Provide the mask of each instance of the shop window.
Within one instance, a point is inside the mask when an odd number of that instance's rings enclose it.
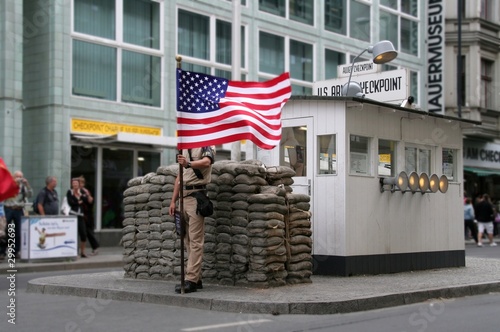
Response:
[[[296,176],[306,176],[307,165],[306,163],[307,129],[303,127],[284,127],[282,131],[282,136],[280,144],[280,166],[286,166],[291,168],[296,171]]]
[[[429,149],[408,146],[405,149],[405,173],[409,174],[414,171],[418,173],[425,173],[429,175],[431,174],[431,150]]]
[[[442,148],[442,174],[446,176],[450,182],[453,181],[457,181],[456,175],[457,173],[457,161],[456,163],[457,155],[458,153],[456,149],[446,148]]]
[[[397,171],[397,164],[396,153],[397,141],[385,140],[380,139],[378,145],[378,175],[383,176],[392,177],[396,175]]]
[[[370,138],[356,135],[350,135],[350,174],[356,174],[369,175],[371,174],[370,165]]]
[[[134,161],[133,158],[134,152],[130,150],[103,148],[102,153],[102,205],[101,210],[102,228],[123,228],[122,222],[124,218],[123,193],[127,186],[128,181],[134,177],[133,170]]]
[[[337,174],[337,165],[336,142],[336,135],[330,134],[332,135],[319,135],[317,139],[318,141],[318,174]]]
[[[138,157],[137,161],[138,167],[137,176],[143,176],[147,174],[152,172],[156,172],[157,169],[160,165],[160,160],[161,154],[156,152],[138,151]]]

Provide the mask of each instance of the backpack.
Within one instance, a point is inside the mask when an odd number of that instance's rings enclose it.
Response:
[[[33,211],[35,214],[39,214],[38,205],[38,195],[34,198],[33,202],[33,206],[32,207]]]
[[[40,213],[38,209],[38,197],[41,192],[46,190],[44,187],[35,198],[34,198],[32,207],[33,211],[35,214],[39,214]]]

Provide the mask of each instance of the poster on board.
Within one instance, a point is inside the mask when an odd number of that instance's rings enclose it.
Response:
[[[76,257],[78,253],[77,224],[77,216],[30,216],[22,218],[21,227],[21,258],[30,260],[35,259]]]

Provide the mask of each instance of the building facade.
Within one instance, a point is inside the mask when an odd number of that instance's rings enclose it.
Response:
[[[95,212],[98,234],[119,240],[123,209],[121,195],[129,179],[155,170],[159,165],[173,163],[176,150],[176,110],[175,56],[182,55],[182,68],[240,80],[266,80],[286,71],[290,72],[294,95],[311,95],[314,82],[338,77],[337,66],[349,62],[371,45],[381,40],[390,40],[400,54],[393,62],[382,66],[382,70],[407,69],[409,73],[410,91],[418,107],[426,109],[428,96],[428,60],[435,58],[426,45],[430,24],[427,16],[445,10],[444,1],[390,0],[242,0],[240,8],[240,77],[233,77],[233,2],[225,0],[147,0],[7,0],[0,3],[0,152],[10,169],[22,169],[37,191],[43,187],[45,176],[54,175],[59,179],[58,192],[64,196],[72,177],[83,175],[96,197]],[[466,92],[479,85],[471,80],[480,73],[478,65],[472,65],[479,47],[487,50],[484,60],[490,65],[497,55],[494,50],[496,24],[476,17],[477,1],[467,1],[465,13],[470,15],[472,24],[488,31],[485,42],[477,44],[471,37],[470,56],[465,54],[470,82]],[[453,8],[446,7],[446,81],[455,82],[453,67]],[[495,113],[494,108],[481,108],[479,98],[465,97],[477,106],[478,112],[463,110],[463,115],[477,120],[487,115]],[[456,104],[450,97],[451,86],[446,86],[446,112],[455,112]],[[258,155],[250,144],[244,144],[247,159]],[[217,158],[227,158],[230,147],[221,145]],[[432,23],[443,28],[445,21]],[[490,131],[496,132],[496,125],[490,125]]]
[[[446,111],[448,115],[457,116],[482,122],[481,125],[464,130],[464,189],[469,196],[475,197],[486,192],[496,201],[500,200],[500,101],[497,90],[497,82],[500,75],[500,70],[498,63],[500,53],[500,5],[497,1],[487,0],[470,0],[462,2],[460,8],[458,2],[446,8],[446,83]],[[459,59],[461,60],[461,70],[457,68]],[[462,27],[459,35],[459,22]],[[460,53],[458,46],[461,43]],[[459,12],[461,16],[459,21]]]

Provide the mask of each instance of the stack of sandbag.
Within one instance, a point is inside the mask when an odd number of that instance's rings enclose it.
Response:
[[[213,168],[217,169],[219,174],[218,174],[216,182],[218,187],[218,192],[216,198],[215,218],[216,232],[216,245],[215,249],[216,263],[215,267],[217,272],[217,277],[218,283],[225,285],[234,285],[234,281],[233,274],[230,268],[232,251],[231,232],[231,198],[234,194],[232,190],[234,178],[234,174],[231,167],[228,168],[228,165],[234,165],[234,162],[225,162]]]
[[[310,276],[312,275],[312,240],[310,203],[310,198],[308,195],[287,193],[286,198],[288,205],[288,213],[285,218],[288,249],[288,258],[286,263],[286,267],[288,272],[287,279],[287,283],[293,284],[302,283],[307,283],[311,282]]]
[[[217,262],[216,255],[217,236],[216,227],[216,216],[217,204],[216,200],[219,190],[217,183],[218,175],[218,170],[214,172],[214,167],[211,176],[211,182],[207,186],[207,195],[214,205],[214,214],[204,218],[205,222],[204,229],[205,233],[204,242],[204,252],[202,266],[202,279],[206,282],[217,282],[217,271],[215,267]]]
[[[175,274],[180,275],[180,236],[178,236],[174,217],[169,215],[169,209],[173,194],[173,191],[179,168],[178,164],[167,166],[160,166],[157,170],[158,177],[161,177],[162,193],[160,197],[161,203],[161,224],[160,226],[161,238],[160,257],[158,261],[163,268],[161,270],[161,276],[165,279],[173,279]]]
[[[234,194],[231,198],[231,224],[232,244],[231,269],[236,285],[244,285],[248,284],[247,273],[249,268],[250,246],[248,226],[249,205],[248,198],[261,191],[261,187],[267,185],[265,178],[265,169],[260,161],[254,160],[248,160],[234,165],[232,171],[235,176],[233,189]]]
[[[295,171],[289,167],[283,166],[271,166],[266,169],[267,174],[266,179],[270,186],[280,186],[284,187],[287,192],[293,192],[291,186],[294,182],[292,177],[296,175]]]
[[[142,177],[136,178],[129,181],[129,187],[124,193],[124,209],[127,214],[124,223],[122,243],[124,247],[124,252],[125,270],[126,274],[136,278],[149,279],[160,279],[162,266],[157,262],[160,257],[161,235],[160,231],[161,223],[161,205],[162,185],[157,183],[161,181],[156,173],[150,173]],[[130,253],[131,245],[136,248]],[[132,219],[135,230],[132,229]],[[134,232],[135,242],[132,238]],[[133,212],[135,218],[131,218]],[[133,251],[133,260],[131,256]]]
[[[249,234],[250,243],[249,270],[247,274],[247,280],[253,284],[262,287],[268,287],[281,286],[286,284],[287,272],[285,268],[286,257],[285,229],[284,216],[287,212],[284,195],[277,195],[268,191],[266,193],[254,194],[248,198],[249,223],[247,227]]]

